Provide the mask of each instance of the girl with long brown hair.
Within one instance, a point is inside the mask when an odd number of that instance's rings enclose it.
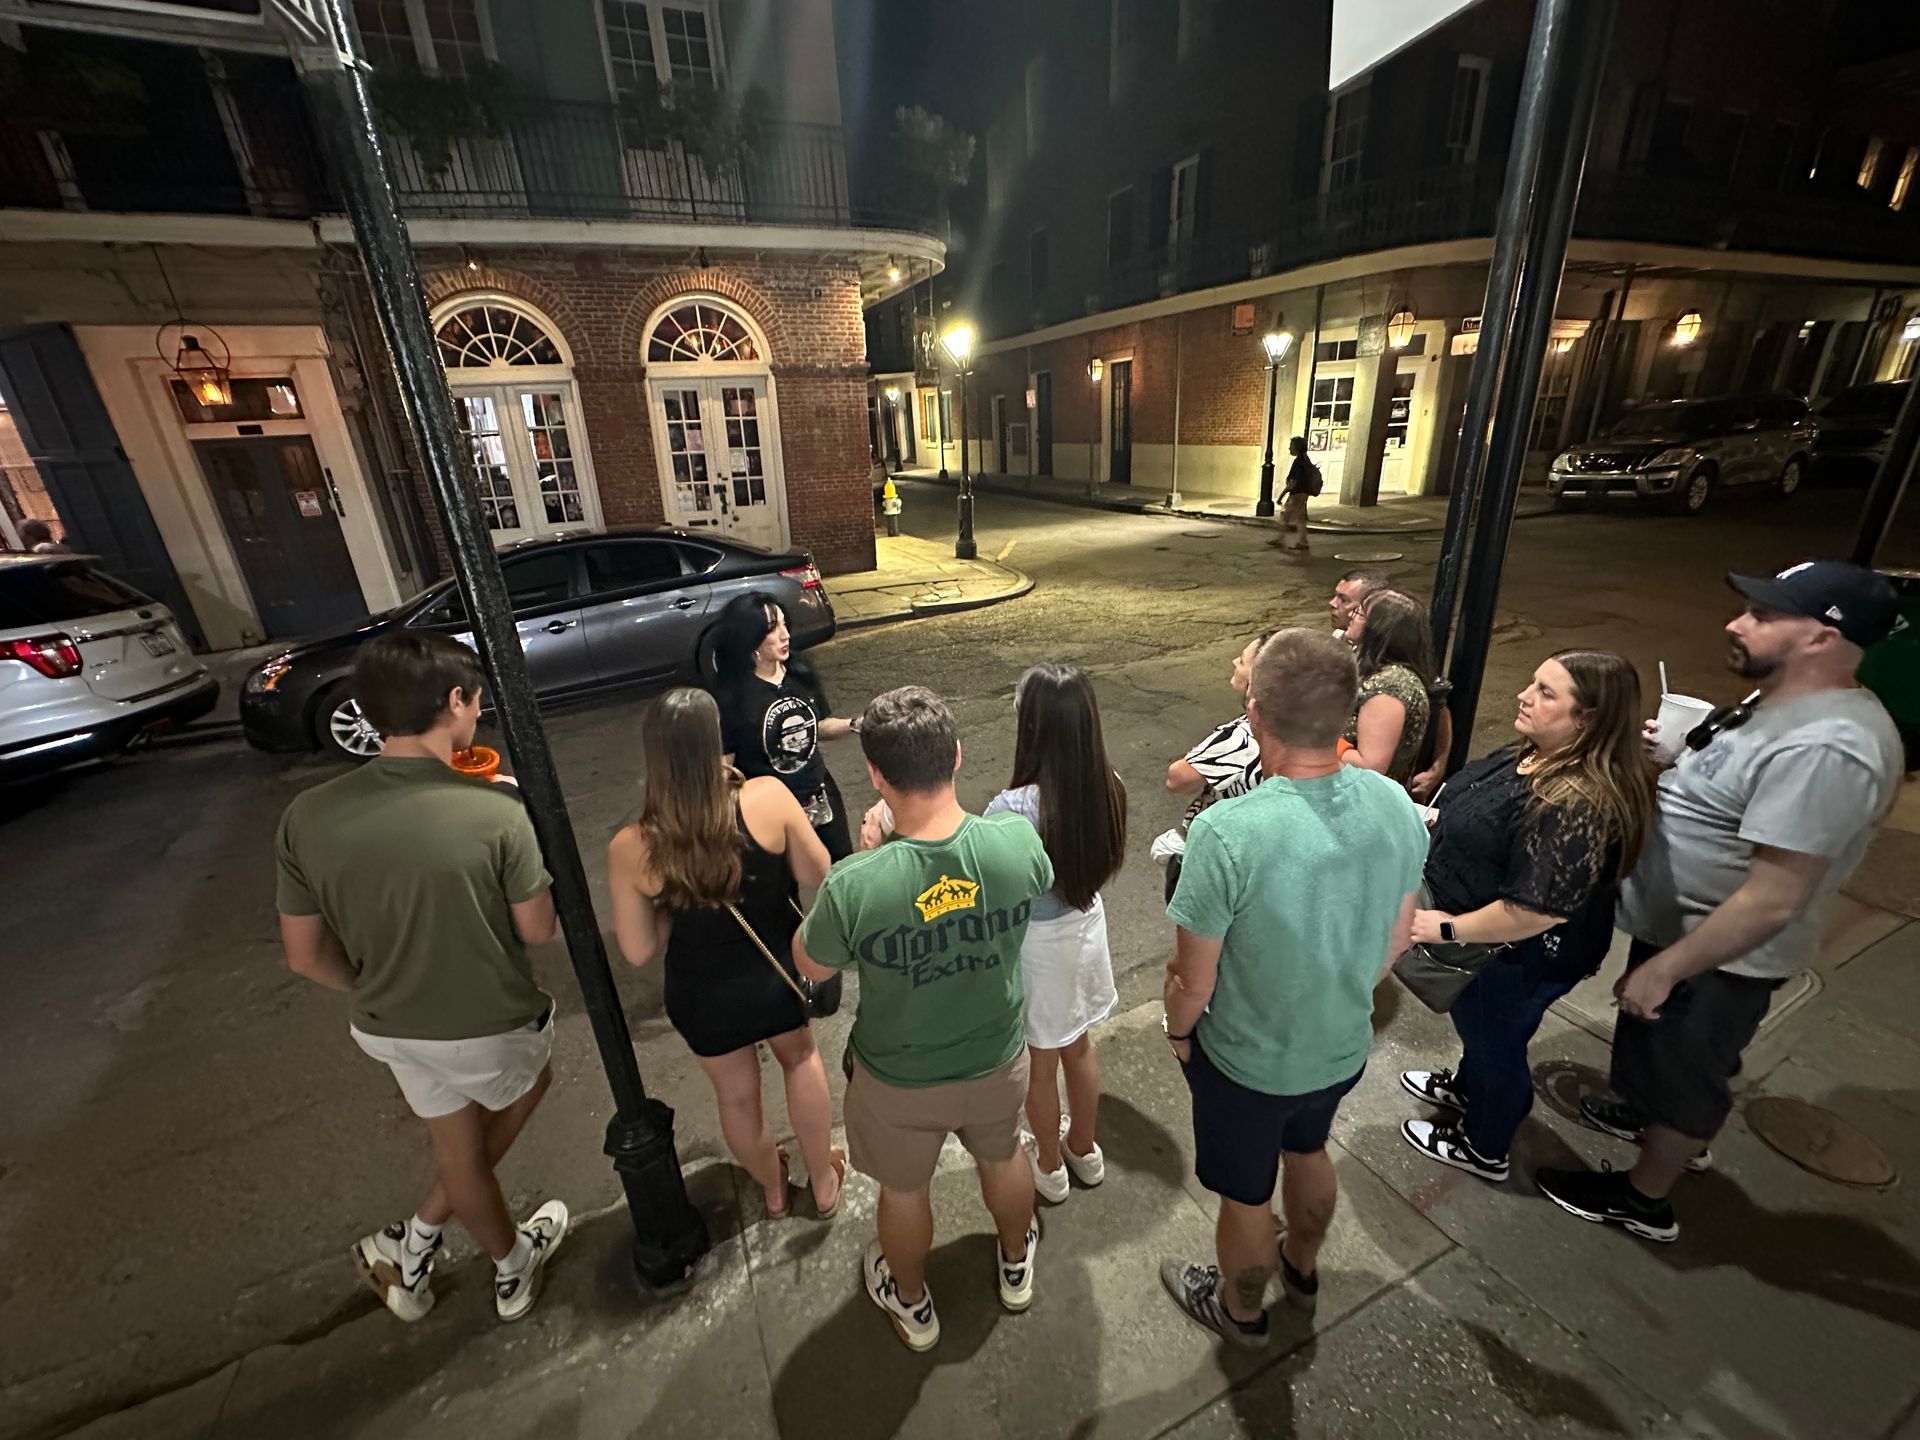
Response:
[[[1448,782],[1424,873],[1431,906],[1416,911],[1413,940],[1441,946],[1460,942],[1503,945],[1460,994],[1449,1011],[1463,1048],[1457,1068],[1403,1071],[1403,1088],[1431,1105],[1459,1112],[1458,1119],[1405,1121],[1402,1138],[1430,1158],[1496,1182],[1507,1177],[1511,1141],[1534,1101],[1526,1048],[1550,1005],[1600,966],[1610,944],[1619,881],[1633,868],[1652,823],[1654,773],[1640,743],[1640,681],[1629,663],[1613,652],[1575,649],[1560,652],[1542,663],[1519,698],[1514,727],[1520,739],[1465,767]]]
[[[832,1107],[825,1074],[791,961],[791,940],[798,927],[797,887],[818,887],[831,861],[800,803],[777,777],[743,778],[724,760],[718,707],[705,691],[676,687],[648,707],[642,721],[646,785],[641,818],[620,831],[609,845],[609,875],[618,945],[629,963],[642,966],[665,954],[665,1010],[714,1087],[724,1136],[737,1159],[764,1188],[770,1216],[789,1214],[788,1156],[769,1132],[762,1109],[757,1043],[765,1041],[783,1070],[789,1114],[806,1161],[817,1213],[829,1219],[838,1207],[847,1157],[831,1143]]]
[[[1351,618],[1345,637],[1353,644],[1361,682],[1353,716],[1343,737],[1355,748],[1346,757],[1347,763],[1363,765],[1406,785],[1418,770],[1431,717],[1430,693],[1435,677],[1426,607],[1400,591],[1378,590],[1369,596]]]
[[[1035,901],[1021,953],[1025,1001],[1025,1029],[1032,1062],[1026,1111],[1030,1133],[1027,1152],[1039,1194],[1054,1204],[1068,1198],[1069,1170],[1088,1187],[1104,1179],[1104,1159],[1096,1138],[1100,1079],[1089,1030],[1109,1015],[1117,1003],[1101,889],[1120,871],[1126,843],[1126,792],[1108,760],[1095,693],[1088,675],[1072,665],[1044,663],[1027,670],[1016,690],[1016,741],[1011,785],[990,803],[985,812],[1010,811],[1025,816],[1037,829],[1055,872],[1055,888]],[[1059,1087],[1064,1072],[1069,1112],[1062,1117]]]

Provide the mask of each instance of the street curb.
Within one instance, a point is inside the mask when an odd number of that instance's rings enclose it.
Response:
[[[911,601],[903,613],[838,620],[836,633],[985,608],[1025,596],[1035,588],[1035,581],[1024,573],[1003,565],[999,567],[1015,578],[1015,584],[1007,590],[990,596],[924,603]]]
[[[1130,503],[1100,497],[1047,492],[976,478],[972,481],[976,490],[1066,506],[1145,516],[1194,519],[1260,528],[1280,529],[1279,517],[1244,516],[1188,507],[1169,507],[1153,502]],[[1358,526],[1308,521],[1308,532],[1336,536],[1378,536],[1443,534],[1445,521],[1422,521],[1410,525]],[[1549,502],[1534,508],[1517,507],[1514,519],[1538,518],[1556,513]],[[958,489],[958,482],[950,477],[943,481],[936,475],[909,475],[906,479]]]

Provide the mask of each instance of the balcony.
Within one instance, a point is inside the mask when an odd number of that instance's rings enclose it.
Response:
[[[1490,167],[1451,167],[1369,182],[1295,203],[1274,214],[1211,226],[1206,232],[1109,267],[1094,287],[1061,285],[1033,296],[1028,307],[1006,300],[989,301],[988,322],[999,335],[1015,333],[1176,294],[1253,279],[1344,256],[1492,235],[1505,171]],[[1850,261],[1920,264],[1920,205],[1904,215],[1860,197],[1737,190],[1616,173],[1588,172],[1573,227],[1577,237],[1751,251]]]
[[[842,134],[835,126],[771,122],[762,125],[750,152],[727,165],[710,164],[676,140],[642,134],[631,117],[612,104],[522,97],[502,106],[496,134],[454,139],[438,155],[402,136],[387,136],[401,211],[410,218],[549,218],[933,230],[934,200],[896,173],[849,174]],[[302,98],[289,68],[276,85],[232,62],[196,105],[124,109],[81,121],[66,115],[57,123],[0,117],[0,206],[17,208],[242,215],[301,220],[337,211]]]

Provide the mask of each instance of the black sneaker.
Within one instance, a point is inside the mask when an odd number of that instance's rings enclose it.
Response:
[[[1472,1146],[1459,1125],[1408,1119],[1401,1127],[1402,1138],[1414,1148],[1435,1161],[1466,1171],[1492,1183],[1501,1183],[1509,1176],[1510,1162],[1506,1157],[1492,1158],[1483,1155]]]
[[[1250,1324],[1240,1322],[1227,1313],[1221,1295],[1222,1279],[1218,1268],[1169,1259],[1162,1262],[1160,1273],[1163,1284],[1179,1306],[1192,1320],[1234,1344],[1249,1349],[1263,1348],[1271,1337],[1268,1317],[1263,1309],[1257,1322]]]
[[[1534,1178],[1542,1194],[1566,1211],[1588,1221],[1616,1226],[1639,1238],[1659,1243],[1670,1243],[1678,1238],[1679,1228],[1671,1204],[1664,1200],[1649,1200],[1632,1191],[1627,1174],[1605,1170],[1598,1172],[1552,1169],[1542,1169]]]
[[[1279,1262],[1284,1297],[1289,1306],[1307,1316],[1313,1315],[1317,1308],[1319,1281],[1319,1273],[1302,1274],[1286,1259],[1282,1245]]]
[[[1598,1094],[1589,1094],[1581,1097],[1579,1104],[1582,1119],[1591,1127],[1630,1143],[1640,1144],[1647,1118],[1637,1107],[1625,1101]],[[1713,1162],[1711,1148],[1703,1146],[1699,1154],[1686,1162],[1686,1169],[1691,1173],[1702,1173],[1711,1169]]]
[[[1412,1070],[1401,1072],[1401,1085],[1412,1095],[1431,1105],[1450,1108],[1464,1112],[1467,1106],[1464,1098],[1454,1087],[1454,1071],[1443,1068],[1434,1071]]]

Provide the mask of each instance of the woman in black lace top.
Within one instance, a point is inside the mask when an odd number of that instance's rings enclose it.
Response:
[[[1521,739],[1467,766],[1447,783],[1424,875],[1434,909],[1416,911],[1414,940],[1429,943],[1465,942],[1504,945],[1457,998],[1450,1012],[1463,1049],[1456,1069],[1405,1071],[1402,1085],[1421,1100],[1460,1113],[1450,1121],[1408,1120],[1402,1138],[1428,1157],[1498,1182],[1508,1174],[1508,1147],[1534,1100],[1526,1049],[1550,1004],[1599,967],[1609,947],[1618,881],[1632,868],[1652,819],[1654,775],[1640,743],[1640,684],[1630,664],[1612,652],[1571,649],[1544,661],[1520,696],[1514,727]]]

